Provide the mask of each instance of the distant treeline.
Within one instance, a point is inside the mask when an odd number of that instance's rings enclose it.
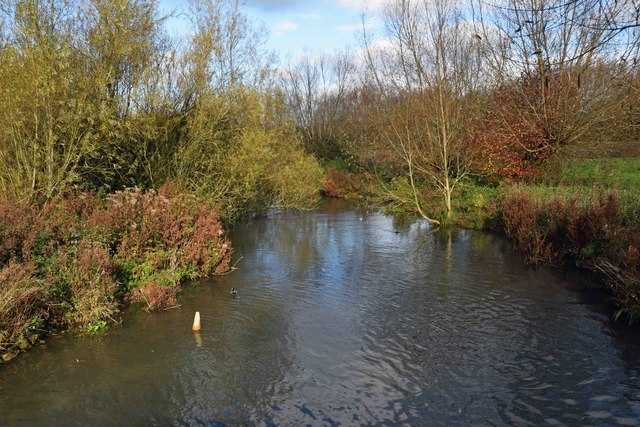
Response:
[[[319,56],[308,53],[287,66],[282,83],[287,103],[303,133],[306,149],[322,159],[343,158],[387,178],[401,178],[409,193],[387,186],[390,195],[433,223],[449,220],[462,181],[493,186],[529,180],[539,175],[544,164],[569,148],[589,148],[593,154],[603,149],[603,142],[636,143],[640,138],[640,68],[638,61],[640,29],[640,6],[633,0],[459,0],[389,0],[375,15],[363,17],[360,33],[360,50]],[[420,201],[426,187],[435,194],[437,203]]]
[[[413,194],[407,200],[419,214],[435,223],[450,217],[458,183],[468,178],[489,186],[531,178],[563,147],[609,140],[638,140],[640,88],[638,60],[640,9],[634,0],[535,0],[458,1],[390,0],[372,16],[363,15],[359,50],[322,55],[307,53],[282,66],[265,46],[267,31],[247,18],[238,0],[192,0],[177,12],[190,26],[183,37],[171,36],[168,16],[162,16],[156,0],[1,0],[0,15],[0,190],[40,204],[74,188],[110,192],[127,187],[156,188],[169,181],[221,203],[221,215],[230,220],[246,210],[310,205],[318,190],[320,173],[317,161],[345,160],[349,165],[387,179],[402,178]],[[425,184],[438,195],[439,206],[423,206],[418,193]]]

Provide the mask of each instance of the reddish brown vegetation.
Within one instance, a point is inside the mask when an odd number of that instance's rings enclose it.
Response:
[[[474,127],[469,143],[473,156],[473,169],[489,184],[509,183],[540,175],[540,167],[549,160],[557,149],[579,135],[580,129],[571,129],[570,122],[579,110],[579,90],[569,77],[555,75],[546,77],[544,82],[534,77],[522,79],[517,85],[503,87],[494,92],[488,106],[484,119]]]
[[[475,128],[470,144],[474,152],[472,166],[475,172],[488,184],[497,185],[503,182],[507,184],[520,181],[526,178],[538,176],[541,170],[540,168],[550,157],[552,147],[549,143],[526,124],[520,123],[503,124],[502,119],[491,113]]]
[[[0,356],[3,348],[7,348],[15,344],[23,332],[29,329],[33,332],[39,328],[40,324],[34,324],[32,319],[45,320],[47,313],[44,302],[45,296],[42,290],[37,284],[33,274],[34,266],[30,264],[22,264],[12,261],[0,268]]]
[[[29,206],[23,203],[20,203],[10,198],[0,198],[0,264],[5,264],[12,258],[22,256],[22,246],[30,232],[36,217],[34,210]]]
[[[229,268],[231,253],[231,244],[224,236],[224,232],[216,212],[200,207],[197,219],[190,231],[190,235],[184,246],[183,257],[185,263],[195,266],[201,275],[208,275],[213,273],[220,274],[226,272]]]
[[[146,303],[149,310],[162,309],[176,307],[177,305],[177,296],[178,288],[176,287],[163,286],[154,281],[151,281],[141,286],[139,289],[140,294]]]
[[[363,188],[362,177],[359,173],[354,175],[332,168],[331,168],[326,171],[323,181],[323,192],[326,196],[338,198],[343,198],[351,194],[356,194],[361,192]]]
[[[526,254],[532,263],[545,262],[555,264],[562,264],[570,257],[591,258],[597,255],[606,255],[612,240],[622,229],[622,219],[616,196],[611,195],[597,199],[589,205],[580,207],[576,198],[565,199],[557,198],[550,201],[534,201],[527,193],[511,195],[505,199],[502,214],[504,220],[507,236],[513,239],[519,250]]]
[[[127,189],[102,199],[91,194],[71,195],[48,203],[39,211],[10,199],[0,201],[0,353],[13,347],[18,340],[47,325],[57,327],[99,325],[112,318],[123,301],[145,301],[149,309],[175,307],[181,280],[225,272],[229,269],[232,250],[221,223],[216,209],[170,186],[166,186],[157,191],[143,192],[137,189]]]
[[[197,275],[204,276],[214,273],[222,273],[228,270],[231,256],[231,246],[226,237],[216,209],[201,203],[192,195],[178,192],[176,188],[169,186],[164,186],[157,192],[153,190],[145,193],[135,189],[131,189],[109,196],[107,205],[94,211],[87,222],[98,230],[116,232],[118,239],[114,242],[114,236],[101,236],[110,242],[117,258],[127,259],[133,257],[143,258],[149,261],[154,269],[163,268],[172,270],[181,265],[189,265],[195,269]]]
[[[52,311],[57,315],[53,318],[60,322],[62,318],[63,326],[67,324],[84,326],[95,320],[104,320],[111,319],[118,306],[117,296],[119,287],[116,275],[116,267],[107,249],[98,243],[82,240],[79,244],[59,247],[57,253],[49,260],[50,264],[43,272],[44,282],[56,285],[54,292],[58,293],[60,305],[51,307]]]
[[[515,242],[517,249],[526,255],[529,262],[534,263],[545,262],[560,266],[570,260],[575,260],[581,265],[599,274],[613,291],[621,312],[626,312],[632,320],[640,314],[640,271],[639,266],[640,230],[636,227],[625,224],[616,195],[602,196],[586,205],[580,205],[575,198],[563,199],[559,198],[549,201],[533,201],[530,195],[524,193],[509,196],[504,201],[502,215],[507,236]]]

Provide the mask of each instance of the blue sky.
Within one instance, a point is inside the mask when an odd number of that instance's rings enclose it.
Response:
[[[370,10],[378,7],[382,0],[243,0],[245,11],[250,18],[254,20],[264,22],[270,33],[267,44],[269,48],[278,51],[281,58],[285,60],[294,56],[305,48],[309,49],[314,52],[329,52],[349,46],[353,48],[358,48],[358,41],[355,34],[355,29],[360,26],[361,18],[361,12],[365,6]],[[160,0],[161,6],[164,10],[173,10],[188,7],[188,2],[184,0]],[[171,24],[179,31],[180,23]],[[369,26],[375,25],[373,21],[368,21]]]

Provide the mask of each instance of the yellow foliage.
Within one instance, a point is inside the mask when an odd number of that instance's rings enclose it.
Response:
[[[289,124],[274,124],[274,118],[267,106],[271,100],[261,96],[255,91],[238,90],[218,98],[212,98],[201,104],[201,110],[194,113],[188,126],[190,138],[179,158],[180,182],[194,189],[202,195],[208,195],[221,205],[221,215],[228,221],[245,211],[260,211],[272,208],[310,207],[315,203],[320,186],[320,168],[315,158],[304,153],[294,128]]]

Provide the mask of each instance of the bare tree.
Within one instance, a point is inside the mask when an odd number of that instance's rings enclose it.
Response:
[[[542,135],[552,148],[585,140],[599,127],[610,125],[617,103],[623,100],[615,89],[616,84],[622,82],[624,74],[619,64],[633,61],[637,57],[639,16],[640,11],[635,0],[507,0],[491,2],[481,0],[473,3],[475,29],[489,54],[488,64],[493,64],[497,80],[519,93],[519,123],[535,122]]]
[[[220,90],[242,86],[256,88],[269,83],[272,75],[273,65],[276,61],[273,53],[264,48],[268,31],[263,25],[252,22],[242,10],[240,0],[190,0],[190,10],[189,15],[195,28],[187,55],[189,70],[193,77],[200,80],[195,86],[214,88]]]
[[[365,35],[365,54],[370,74],[384,98],[379,116],[383,118],[380,129],[380,142],[391,147],[402,161],[411,189],[413,205],[424,218],[435,224],[439,223],[422,204],[418,188],[418,181],[431,183],[443,198],[447,217],[452,214],[452,197],[457,185],[466,174],[468,165],[465,153],[465,140],[478,110],[476,92],[481,83],[481,56],[479,40],[471,32],[462,14],[462,5],[449,1],[394,0],[383,10],[387,41],[381,50],[371,43],[371,38]]]
[[[281,76],[281,84],[287,105],[294,117],[303,137],[303,141],[307,151],[315,154],[320,158],[329,159],[340,154],[340,142],[343,137],[343,130],[338,122],[345,112],[345,99],[349,91],[353,87],[355,66],[349,51],[337,52],[332,55],[314,55],[307,51],[294,63],[290,63],[283,72]]]

